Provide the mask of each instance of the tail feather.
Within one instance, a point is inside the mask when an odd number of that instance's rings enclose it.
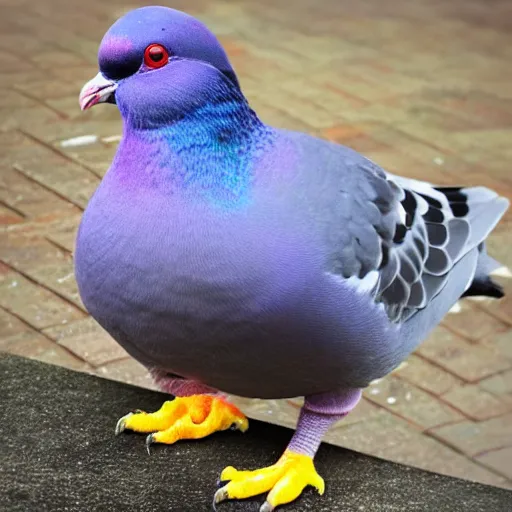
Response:
[[[474,246],[480,244],[489,234],[495,227],[508,208],[509,202],[505,197],[499,197],[490,201],[476,204],[469,203],[469,210],[468,217],[471,227],[471,235],[468,243]]]
[[[482,296],[494,298],[498,299],[504,297],[505,294],[502,287],[497,283],[492,280],[488,275],[483,279],[474,279],[470,286],[463,294],[461,298],[473,296]]]
[[[505,295],[503,289],[499,284],[492,280],[491,275],[493,272],[502,266],[498,261],[488,255],[485,242],[483,242],[478,246],[479,254],[473,280],[467,290],[463,293],[461,297],[480,296],[490,297],[499,299]]]
[[[451,187],[439,187],[435,189],[445,196],[455,217],[460,217],[468,221],[470,226],[470,233],[465,245],[466,250],[477,247],[479,252],[477,263],[474,276],[462,297],[475,296],[484,296],[496,298],[500,298],[504,296],[503,288],[491,279],[490,274],[502,265],[487,254],[485,242],[486,238],[499,221],[509,206],[509,202],[506,198],[498,196],[495,192],[484,187],[471,187],[467,188]]]

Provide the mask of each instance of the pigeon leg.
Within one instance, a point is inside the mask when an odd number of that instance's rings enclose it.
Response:
[[[355,407],[361,396],[361,389],[340,392],[307,397],[301,413],[296,431],[285,452],[276,464],[254,471],[239,471],[232,467],[225,468],[221,475],[220,481],[229,481],[215,493],[214,500],[215,505],[227,499],[241,499],[251,497],[265,492],[269,492],[266,499],[259,512],[271,512],[278,506],[288,503],[298,498],[307,486],[313,486],[319,494],[323,494],[325,487],[324,481],[315,468],[313,460],[324,435],[332,423],[342,418]]]
[[[171,396],[170,400],[166,401],[158,411],[151,413],[139,410],[130,413],[122,417],[117,423],[115,431],[116,436],[125,430],[151,434],[146,438],[146,444],[149,452],[149,444],[158,443],[172,444],[181,439],[197,439],[205,437],[215,432],[231,428],[245,432],[248,427],[248,420],[238,408],[231,404],[220,395],[216,395],[214,390],[195,382],[182,379],[169,379],[153,374],[157,382],[162,389],[169,392],[173,391],[183,396]]]

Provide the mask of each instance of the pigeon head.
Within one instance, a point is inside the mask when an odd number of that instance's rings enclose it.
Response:
[[[102,102],[117,104],[125,121],[140,128],[150,128],[170,124],[208,103],[214,102],[222,95],[241,95],[237,79],[224,50],[215,36],[201,22],[182,12],[167,7],[144,7],[129,12],[114,23],[105,35],[100,45],[98,58],[100,73],[85,85],[80,94],[80,104],[82,111]]]

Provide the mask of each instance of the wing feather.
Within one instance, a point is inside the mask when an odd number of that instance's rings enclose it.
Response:
[[[467,188],[451,187],[447,188],[437,187],[424,182],[402,178],[387,173],[366,159],[357,166],[358,179],[352,194],[347,190],[343,193],[344,205],[350,243],[341,249],[339,265],[345,277],[357,276],[360,280],[369,272],[378,271],[378,277],[372,291],[376,301],[383,303],[390,319],[395,322],[404,322],[423,309],[443,290],[455,265],[471,250],[479,245],[500,219],[508,205],[507,201],[485,187]],[[468,277],[477,270],[468,268]]]

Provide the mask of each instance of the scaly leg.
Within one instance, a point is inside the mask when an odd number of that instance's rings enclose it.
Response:
[[[218,431],[226,430],[230,428],[244,432],[248,429],[248,420],[238,408],[228,402],[213,389],[196,382],[177,378],[168,378],[154,371],[153,375],[159,386],[165,391],[179,393],[181,396],[171,396],[170,400],[166,401],[158,411],[151,413],[137,410],[122,417],[117,423],[115,431],[116,436],[125,430],[130,430],[141,433],[149,433],[146,439],[146,445],[149,453],[149,446],[153,443],[159,443],[172,444],[181,439],[199,439]]]
[[[214,497],[214,503],[217,504],[227,499],[241,499],[255,496],[264,492],[270,491],[265,502],[260,508],[260,512],[271,512],[278,506],[291,502],[301,495],[305,487],[310,485],[317,489],[319,494],[323,494],[325,486],[323,479],[317,474],[313,461],[323,436],[332,423],[342,418],[355,407],[361,396],[361,390],[355,389],[341,392],[318,395],[307,397],[303,406],[296,431],[285,452],[276,464],[265,468],[253,471],[239,471],[232,467],[225,468],[221,475],[220,481],[230,481],[217,491]]]

